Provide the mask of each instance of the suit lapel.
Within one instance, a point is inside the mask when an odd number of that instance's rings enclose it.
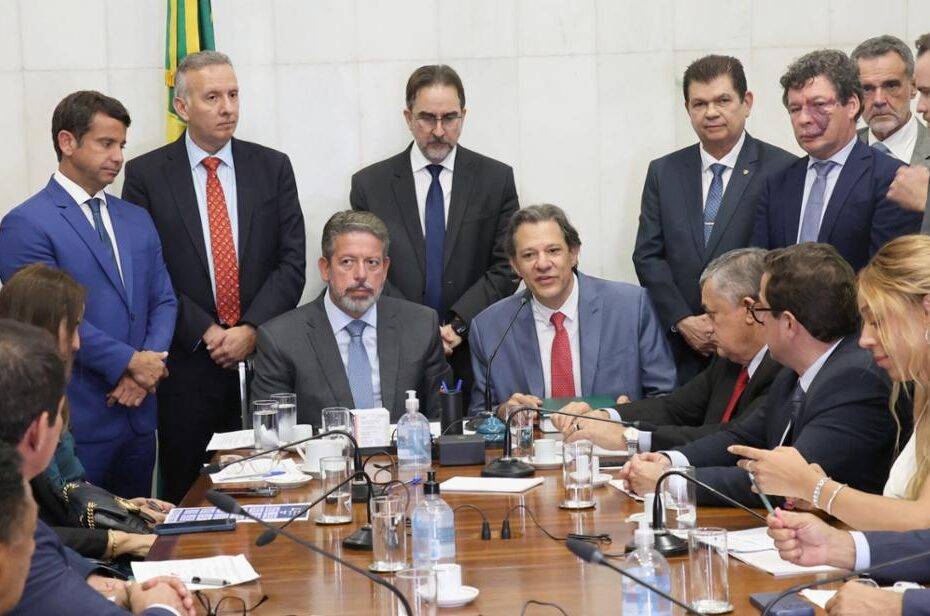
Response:
[[[820,242],[828,243],[832,229],[847,204],[847,198],[853,187],[859,179],[870,167],[872,163],[872,157],[871,148],[857,139],[846,161],[841,170],[825,212],[818,236]]]
[[[400,358],[400,335],[397,324],[396,308],[385,302],[379,302],[377,313],[377,343],[381,389],[382,406],[387,409],[393,414],[396,404],[396,384]]]
[[[460,146],[457,151],[451,191],[450,208],[444,243],[444,267],[448,267],[449,261],[459,233],[464,214],[469,206],[475,177],[474,168],[475,160],[471,152]]]
[[[708,262],[712,256],[736,210],[741,206],[741,199],[743,194],[756,173],[758,154],[758,144],[752,137],[747,134],[742,148],[738,155],[734,168],[731,172],[727,185],[704,255],[704,263]],[[747,208],[753,205],[747,203]]]
[[[804,157],[794,163],[786,175],[783,185],[788,193],[788,198],[781,203],[781,210],[784,217],[782,227],[786,233],[782,245],[789,246],[797,243],[798,234],[800,223],[800,215],[804,197],[804,187],[809,157]],[[771,204],[776,208],[780,204]],[[792,190],[795,194],[790,194]]]
[[[236,184],[236,204],[238,216],[238,259],[241,273],[242,269],[243,256],[246,252],[246,248],[249,236],[254,211],[257,199],[254,182],[248,181],[252,178],[250,173],[251,165],[251,152],[243,148],[237,140],[232,139],[232,152],[235,170]]]
[[[419,213],[413,176],[409,155],[411,145],[406,151],[395,159],[394,172],[395,176],[392,187],[396,206],[401,218],[410,241],[415,251],[421,272],[425,274],[425,241]]]
[[[132,235],[129,224],[125,217],[125,213],[121,206],[109,195],[107,195],[107,206],[114,232],[114,242],[117,244],[122,272],[122,286],[125,292],[125,298],[129,307],[133,294],[133,280]]]
[[[919,122],[917,122],[918,130],[918,134],[914,149],[910,163],[912,165],[919,165],[930,166],[930,131]]]
[[[539,349],[539,345],[532,307],[530,304],[518,317],[512,332],[515,348],[531,351],[524,354],[522,361],[518,360],[521,365],[529,391],[525,392],[533,395],[537,395],[541,398],[545,397],[545,386],[541,358],[538,353],[532,351]],[[502,358],[498,357],[498,361]],[[507,393],[503,395],[511,395]]]
[[[184,134],[169,147],[165,168],[165,175],[166,181],[169,186],[180,217],[198,255],[205,274],[209,279],[209,269],[203,232],[189,159],[187,153]]]
[[[579,273],[578,277],[579,291],[579,304],[578,308],[579,320],[579,336],[581,380],[582,391],[575,394],[582,395],[595,395],[594,387],[601,334],[601,310],[602,298],[594,293],[590,287],[590,283],[584,275]]]
[[[686,215],[690,224],[697,254],[704,256],[705,252],[703,222],[703,203],[700,153],[697,145],[691,147],[685,161],[684,172],[679,176],[684,197]]]
[[[308,330],[307,334],[309,343],[313,350],[321,367],[323,375],[335,400],[340,404],[345,404],[351,408],[354,403],[346,372],[331,325],[327,317],[323,303],[322,295],[310,304],[307,317]]]

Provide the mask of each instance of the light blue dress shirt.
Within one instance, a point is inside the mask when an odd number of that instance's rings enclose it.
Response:
[[[374,407],[379,408],[383,406],[381,394],[380,381],[379,360],[377,346],[377,303],[374,303],[359,319],[368,325],[362,333],[362,339],[369,361],[372,373],[372,384]],[[331,299],[328,289],[324,297],[324,307],[335,337],[344,369],[348,376],[348,356],[351,337],[345,327],[355,319],[341,310]]]

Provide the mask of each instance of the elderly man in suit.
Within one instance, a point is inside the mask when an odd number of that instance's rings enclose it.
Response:
[[[675,386],[675,370],[668,344],[646,290],[630,284],[599,279],[576,272],[582,240],[562,210],[554,205],[536,205],[519,210],[511,219],[504,243],[512,266],[525,283],[528,291],[500,300],[475,317],[470,335],[475,382],[471,404],[472,412],[495,406],[502,415],[511,407],[522,405],[538,406],[548,397],[626,396],[633,400],[668,392]],[[497,352],[487,383],[490,356]],[[485,397],[486,386],[490,392],[490,400]]]
[[[757,248],[741,248],[729,252],[713,260],[701,275],[702,308],[711,320],[716,353],[709,366],[689,382],[667,395],[619,404],[612,410],[593,410],[584,402],[571,403],[561,410],[580,416],[576,419],[553,414],[552,420],[569,442],[584,439],[609,449],[627,450],[629,441],[636,442],[640,452],[667,449],[682,445],[719,430],[731,422],[748,416],[764,404],[770,386],[782,367],[767,350],[763,326],[752,316],[751,307],[758,299],[765,252]],[[645,421],[658,426],[653,432],[589,419],[609,417],[631,421]]]
[[[668,336],[677,364],[679,383],[689,382],[705,365],[715,346],[711,336],[713,325],[701,306],[701,293],[698,282],[702,269],[713,259],[729,251],[749,245],[758,196],[765,178],[796,160],[793,155],[750,136],[744,128],[753,104],[753,94],[748,89],[742,63],[735,57],[711,55],[695,60],[684,72],[683,84],[685,108],[700,142],[650,162],[643,192],[641,213],[633,260],[640,283],[649,291]]]
[[[921,217],[899,207],[885,196],[901,162],[866,145],[856,136],[856,122],[862,110],[863,96],[856,64],[840,50],[820,50],[806,54],[790,65],[780,81],[783,88],[783,101],[788,111],[796,139],[808,155],[768,179],[759,200],[752,244],[765,248],[777,248],[803,242],[821,242],[833,245],[855,270],[860,269],[883,244],[896,237],[918,231]]]
[[[159,430],[160,464],[165,498],[178,503],[196,477],[212,433],[241,427],[241,404],[238,365],[254,352],[257,327],[297,305],[304,287],[306,262],[304,224],[291,163],[284,153],[233,137],[239,117],[239,87],[230,58],[216,51],[203,51],[186,56],[175,73],[175,109],[188,128],[178,140],[128,162],[122,196],[149,209],[164,247],[167,265],[179,300],[179,314],[167,366],[171,374],[159,391]]]
[[[457,376],[465,381],[467,397],[471,370],[467,336],[472,319],[487,306],[515,291],[516,283],[501,243],[509,218],[519,206],[511,167],[458,145],[466,115],[464,86],[458,74],[447,65],[426,65],[415,70],[407,82],[404,118],[415,142],[399,154],[358,171],[352,178],[350,200],[352,209],[371,211],[385,222],[391,237],[391,269],[385,290],[386,294],[429,306],[437,312],[444,349]]]
[[[253,395],[260,398],[279,391],[297,392],[298,420],[320,427],[322,408],[334,406],[362,409],[385,407],[395,422],[405,412],[404,391],[416,390],[424,415],[438,417],[440,388],[443,382],[450,383],[451,372],[444,358],[441,340],[436,334],[439,326],[435,311],[406,300],[382,296],[391,261],[388,256],[390,241],[386,225],[373,213],[350,210],[334,214],[324,227],[322,235],[322,255],[318,263],[320,274],[327,285],[326,291],[315,300],[270,321],[259,328]]]
[[[52,121],[53,144],[59,160],[58,168],[44,189],[14,209],[0,222],[0,276],[5,282],[23,266],[40,262],[62,269],[88,290],[85,311],[79,330],[82,344],[74,359],[74,370],[69,386],[72,431],[88,480],[126,498],[150,495],[155,456],[156,402],[153,392],[166,373],[165,360],[176,320],[177,303],[162,254],[162,247],[150,216],[144,209],[103,192],[121,170],[129,116],[121,102],[94,91],[79,91],[66,96],[55,109]]]

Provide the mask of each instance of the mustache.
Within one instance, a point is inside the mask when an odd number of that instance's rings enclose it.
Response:
[[[374,292],[373,286],[366,282],[346,288],[346,293],[357,291],[367,291]]]

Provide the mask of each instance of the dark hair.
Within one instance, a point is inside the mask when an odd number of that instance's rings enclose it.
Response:
[[[322,256],[328,260],[333,256],[335,238],[341,235],[354,232],[369,233],[382,242],[383,246],[383,255],[387,256],[390,245],[390,239],[386,226],[377,215],[367,211],[359,210],[348,210],[337,212],[325,223],[322,233],[321,244]]]
[[[883,35],[867,39],[859,44],[853,51],[850,56],[853,61],[857,61],[860,59],[870,59],[880,57],[892,52],[896,53],[904,63],[906,72],[908,78],[913,78],[914,74],[914,57],[910,49],[905,42],[896,37],[889,35]]]
[[[15,448],[9,444],[0,442],[0,544],[8,544],[16,538],[16,534],[22,532],[23,518],[27,504],[27,496],[21,469],[21,459]]]
[[[831,342],[855,332],[859,326],[859,315],[857,303],[854,271],[847,261],[841,257],[834,247],[827,244],[806,242],[771,251],[765,256],[764,273],[769,275],[765,289],[765,297],[774,316],[785,311],[790,312],[813,337],[822,342]]]
[[[823,76],[831,82],[835,89],[840,103],[845,105],[853,95],[858,99],[860,106],[859,115],[862,111],[863,91],[859,80],[857,64],[842,51],[829,49],[814,51],[804,55],[793,62],[779,80],[783,90],[783,105],[788,107],[788,90],[802,88],[810,81],[819,76]]]
[[[707,55],[696,60],[689,65],[685,71],[683,79],[683,91],[685,103],[689,102],[689,87],[692,82],[708,83],[721,76],[725,75],[729,76],[733,87],[742,102],[748,89],[747,82],[743,66],[739,59],[731,56],[719,55]]]
[[[101,113],[119,121],[128,128],[131,121],[128,112],[120,101],[96,91],[85,90],[72,93],[65,97],[55,108],[52,120],[52,136],[54,149],[58,160],[62,160],[62,152],[58,143],[58,133],[64,130],[71,133],[79,143],[90,128],[95,113]]]
[[[437,65],[425,65],[420,67],[413,72],[408,80],[406,87],[406,107],[411,110],[419,90],[423,88],[437,85],[454,87],[457,92],[461,109],[465,107],[465,96],[463,84],[457,73],[449,65],[439,64]]]
[[[7,319],[0,319],[0,411],[0,440],[15,446],[21,441],[27,429],[43,412],[47,412],[50,426],[57,421],[59,405],[65,389],[65,362],[59,355],[56,342],[49,333],[35,326]]]
[[[0,289],[0,318],[9,319],[31,324],[44,329],[58,339],[60,324],[64,321],[69,333],[76,328],[83,312],[86,294],[85,289],[64,271],[40,263],[36,263],[25,267],[16,272]]]
[[[507,256],[516,257],[515,235],[519,227],[524,224],[532,224],[550,221],[555,221],[561,229],[564,239],[569,248],[576,248],[581,246],[580,237],[576,229],[572,226],[563,210],[557,206],[549,204],[538,204],[519,209],[514,213],[509,222],[505,238],[505,249]]]
[[[915,45],[917,53],[916,56],[919,57],[924,53],[930,50],[930,33],[925,33],[918,38],[915,42]]]

